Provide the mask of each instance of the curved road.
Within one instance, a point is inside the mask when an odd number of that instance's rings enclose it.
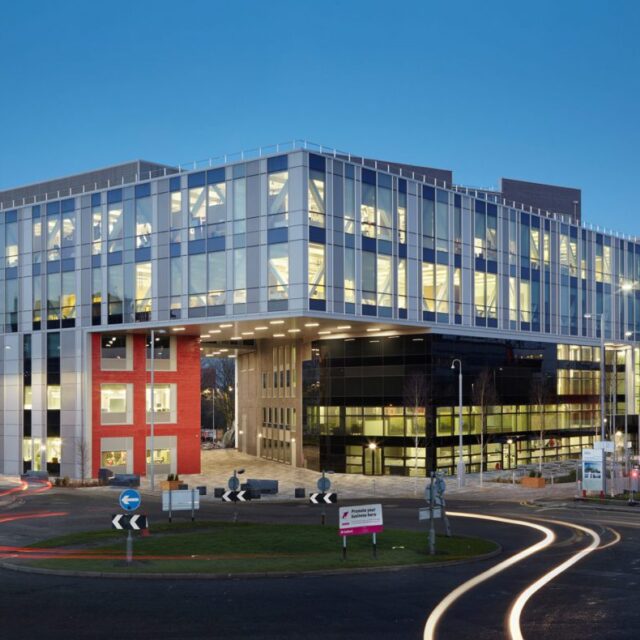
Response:
[[[130,637],[137,638],[306,638],[423,638],[428,617],[444,598],[462,584],[525,549],[540,542],[544,535],[541,530],[491,520],[457,517],[451,521],[455,533],[489,537],[503,545],[504,554],[491,560],[441,568],[429,568],[367,574],[279,579],[230,580],[148,581],[69,578],[0,571],[0,615],[3,639],[40,637],[68,639]],[[521,625],[524,638],[635,638],[640,567],[636,557],[640,518],[638,514],[580,510],[575,508],[539,509],[517,504],[455,501],[449,505],[451,510],[527,520],[552,531],[555,537],[550,545],[467,591],[444,611],[435,631],[436,639],[508,638],[509,612],[518,595],[550,571],[586,549],[594,539],[572,523],[595,531],[604,547],[621,537],[619,543],[591,553],[533,593],[522,610]],[[57,490],[37,494],[37,487],[1,495],[8,487],[0,487],[0,545],[19,546],[75,529],[105,528],[115,508],[118,493]],[[317,522],[319,511],[304,504],[255,503],[242,506],[239,517],[259,521]],[[417,509],[423,503],[413,500],[384,500],[386,526],[418,529]],[[230,506],[217,504],[204,507],[206,518],[231,519]],[[157,499],[144,497],[144,509],[154,521],[161,518]],[[337,521],[336,508],[327,509],[330,522]]]

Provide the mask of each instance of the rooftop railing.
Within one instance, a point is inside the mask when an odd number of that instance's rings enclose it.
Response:
[[[544,210],[503,198],[492,189],[485,189],[452,184],[415,171],[411,171],[391,163],[370,159],[328,146],[301,139],[295,139],[290,141],[269,145],[180,164],[175,167],[168,166],[154,169],[144,172],[135,172],[121,176],[120,180],[105,180],[89,182],[64,189],[36,194],[17,200],[12,200],[11,204],[0,202],[0,212],[10,209],[93,192],[105,189],[121,187],[152,179],[171,176],[231,164],[240,163],[298,150],[304,150],[332,157],[336,159],[394,175],[433,186],[450,189],[462,194],[549,218],[564,223],[572,223],[584,228],[621,239],[639,242],[638,237],[608,229],[582,221],[578,223],[571,215]]]

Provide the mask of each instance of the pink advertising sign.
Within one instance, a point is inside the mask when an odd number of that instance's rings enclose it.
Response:
[[[339,535],[343,536],[373,534],[378,533],[383,531],[383,525],[382,504],[375,504],[373,505],[360,505],[356,506],[340,507],[339,514]]]

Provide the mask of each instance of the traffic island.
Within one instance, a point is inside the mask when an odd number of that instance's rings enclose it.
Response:
[[[150,536],[135,534],[133,563],[125,564],[125,540],[123,534],[109,530],[74,534],[48,540],[21,550],[18,557],[3,563],[4,567],[30,571],[70,573],[77,575],[124,575],[220,577],[263,575],[287,575],[360,571],[463,562],[497,555],[500,549],[495,542],[481,538],[437,536],[436,555],[430,555],[426,532],[387,529],[378,537],[376,557],[374,559],[370,540],[365,537],[356,537],[349,541],[349,555],[342,560],[340,538],[337,528],[328,526],[206,522],[163,524],[155,525]]]

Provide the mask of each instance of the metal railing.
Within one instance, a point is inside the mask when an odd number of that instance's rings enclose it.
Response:
[[[621,239],[638,242],[638,237],[619,232],[582,221],[578,223],[574,222],[571,215],[548,211],[504,199],[492,189],[484,189],[453,184],[383,161],[373,160],[328,146],[301,139],[295,139],[290,141],[244,150],[237,152],[179,164],[175,167],[167,166],[143,172],[136,172],[123,176],[118,180],[107,179],[85,183],[68,189],[31,195],[18,200],[13,200],[10,205],[0,202],[0,212],[22,206],[90,193],[104,189],[115,188],[157,178],[173,176],[185,173],[254,160],[269,156],[300,150],[310,151],[362,166],[433,186],[449,189],[468,196],[550,218],[562,223],[571,223],[583,228],[602,233]]]

